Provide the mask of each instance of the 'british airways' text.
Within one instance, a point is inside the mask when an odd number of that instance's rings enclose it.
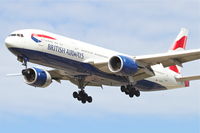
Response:
[[[60,53],[66,54],[70,56],[76,57],[82,59],[84,59],[84,53],[83,53],[76,51],[72,50],[57,46],[50,44],[48,44],[48,48],[46,49]]]

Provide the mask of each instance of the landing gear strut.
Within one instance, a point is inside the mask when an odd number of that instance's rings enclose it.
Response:
[[[127,96],[128,94],[131,99],[134,95],[137,97],[141,96],[140,95],[140,91],[138,89],[137,91],[135,87],[131,85],[126,85],[128,86],[121,86],[121,92],[124,92]]]
[[[23,63],[21,64],[26,67],[24,68],[27,69],[27,66],[28,58],[20,56],[19,57],[18,55],[17,60]]]
[[[77,91],[73,92],[73,96],[76,100],[77,97],[77,100],[82,102],[84,104],[87,102],[91,103],[92,102],[92,98],[93,97],[89,96],[88,95],[84,90],[84,89],[86,85],[84,81],[85,81],[85,77],[79,77],[78,79],[77,77],[78,84],[78,88],[81,89],[80,91],[76,92]]]

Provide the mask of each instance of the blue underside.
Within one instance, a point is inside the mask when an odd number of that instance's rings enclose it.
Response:
[[[76,61],[58,56],[42,52],[24,49],[14,48],[9,48],[9,50],[17,56],[20,56],[28,58],[29,61],[32,62],[36,62],[39,64],[60,69],[77,73],[81,73],[87,75],[95,75],[101,77],[105,79],[110,79],[121,83],[122,84],[128,84],[128,82],[129,82],[127,78],[122,76],[118,76],[113,74],[109,74],[101,71],[89,64]],[[160,90],[164,90],[167,89],[163,86],[162,86],[159,84],[146,80],[141,80],[137,82],[136,87],[140,89],[140,90],[147,91]]]

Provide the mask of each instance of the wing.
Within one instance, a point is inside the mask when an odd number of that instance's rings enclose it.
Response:
[[[76,75],[74,75],[63,70],[53,69],[55,70],[48,70],[49,74],[51,75],[52,79],[60,83],[61,83],[61,80],[68,80],[73,83],[73,84],[78,85],[78,81],[74,78]],[[89,75],[86,80],[87,80],[86,82],[87,86],[98,86],[102,87],[102,84],[100,84],[97,82],[89,82],[91,77]]]
[[[135,81],[139,80],[153,76],[154,76],[154,72],[153,71],[149,66],[145,67],[140,67],[139,65],[139,69],[133,76],[130,80],[134,80]],[[91,61],[85,61],[85,63],[88,63],[92,65],[98,69],[104,72],[114,74],[109,70],[108,65],[108,60],[98,61],[94,62],[96,61],[89,60]]]
[[[174,65],[177,65],[182,66],[182,63],[184,63],[195,60],[200,59],[200,49],[195,49],[197,50],[190,50],[170,52],[161,54],[148,55],[144,56],[137,56],[134,58],[138,63],[143,65],[144,66],[150,66],[158,64],[162,64],[165,68],[166,67]]]
[[[177,65],[182,66],[182,64],[187,62],[195,60],[200,59],[200,49],[195,49],[197,50],[192,50],[176,51],[164,53],[159,54],[140,56],[136,56],[132,58],[138,63],[139,67],[139,68],[138,72],[133,75],[132,78],[134,81],[139,80],[153,76],[154,76],[154,73],[152,69],[151,70],[151,66],[158,64],[162,64],[164,67],[168,67],[173,65]],[[111,73],[108,68],[108,61],[104,61],[98,62],[90,61],[85,63],[89,63],[97,68],[102,71],[106,72]]]
[[[48,70],[49,74],[51,75],[52,79],[60,83],[60,80],[70,80],[70,75],[64,71],[63,70],[59,70],[56,69],[52,70]]]

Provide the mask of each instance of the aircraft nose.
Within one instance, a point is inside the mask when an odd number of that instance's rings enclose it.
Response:
[[[13,40],[9,37],[8,36],[5,40],[5,44],[7,48],[13,47],[14,44]]]

